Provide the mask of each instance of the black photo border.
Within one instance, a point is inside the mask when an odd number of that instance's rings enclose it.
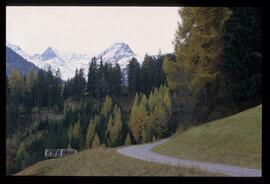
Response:
[[[165,1],[157,0],[99,0],[53,0],[2,0],[0,5],[1,7],[1,19],[0,23],[2,23],[0,35],[1,50],[0,54],[1,58],[1,79],[0,79],[2,88],[1,91],[1,123],[0,155],[1,167],[0,174],[3,181],[10,183],[36,183],[40,182],[49,183],[92,183],[106,182],[107,183],[117,182],[130,183],[139,183],[143,182],[150,183],[155,183],[157,182],[170,184],[179,183],[198,183],[202,184],[217,183],[262,183],[266,182],[266,166],[267,156],[265,146],[264,146],[267,134],[266,130],[265,115],[267,106],[265,102],[269,102],[269,99],[265,99],[270,94],[263,90],[263,126],[262,131],[263,135],[262,165],[262,177],[113,177],[109,176],[103,177],[90,177],[70,176],[66,177],[62,176],[8,176],[5,175],[6,170],[5,165],[6,160],[5,153],[6,144],[5,131],[5,55],[6,33],[5,34],[6,26],[6,6],[168,6],[202,6],[233,7],[253,7],[264,8],[264,4],[262,0],[253,0],[255,1],[247,0],[163,0]],[[264,61],[263,88],[266,89],[267,85],[265,74],[265,63]]]

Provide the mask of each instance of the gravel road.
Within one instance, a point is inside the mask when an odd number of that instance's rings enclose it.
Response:
[[[143,160],[160,163],[180,166],[187,167],[196,168],[212,172],[220,173],[226,175],[231,176],[248,177],[246,176],[255,177],[261,177],[261,170],[243,168],[239,167],[229,166],[219,164],[215,164],[189,160],[180,159],[167,156],[152,152],[151,149],[156,146],[161,144],[168,140],[170,138],[168,138],[161,141],[153,143],[146,144],[134,145],[127,147],[118,148],[117,151],[121,154],[142,160]]]

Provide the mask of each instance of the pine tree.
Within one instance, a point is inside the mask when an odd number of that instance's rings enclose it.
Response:
[[[230,14],[229,8],[203,7],[184,7],[179,10],[179,14],[181,17],[182,21],[179,25],[175,40],[175,52],[177,56],[176,62],[170,62],[167,58],[164,62],[164,70],[167,75],[168,84],[171,91],[176,93],[177,97],[176,102],[178,113],[180,122],[202,121],[206,120],[201,115],[208,114],[210,109],[206,107],[214,106],[215,108],[217,95],[215,91],[223,80],[217,67],[220,62],[222,62],[221,56],[222,48],[221,36],[223,31],[224,22],[229,18]],[[202,111],[203,108],[207,111]]]
[[[78,123],[75,123],[73,131],[73,135],[75,138],[79,138],[81,135],[80,121],[76,122]]]
[[[108,91],[109,86],[108,82],[105,77],[105,71],[106,67],[105,69],[102,59],[102,57],[100,63],[98,70],[98,80],[97,84],[98,84],[97,88],[98,94],[98,98],[102,98],[105,97]]]
[[[131,112],[130,117],[129,124],[128,122],[129,126],[129,127],[136,142],[139,142],[140,139],[139,134],[140,130],[139,129],[138,111],[139,101],[139,97],[137,93],[136,93],[133,103]]]
[[[78,100],[79,99],[83,96],[86,88],[86,81],[84,77],[84,70],[81,68],[78,70],[76,67],[75,74],[74,78],[71,79],[70,84],[71,85],[70,88],[70,95],[74,97]]]
[[[130,134],[128,133],[125,140],[125,143],[124,143],[126,146],[131,145],[131,141]]]
[[[113,146],[113,142],[114,143],[112,139],[114,138],[112,138],[113,136],[113,118],[111,114],[108,121],[107,131],[106,129],[106,131],[107,145],[109,146]]]
[[[109,97],[108,94],[105,98],[104,103],[103,101],[103,105],[101,110],[101,114],[104,115],[105,118],[108,118],[109,115],[112,111],[113,105],[111,97]]]
[[[172,103],[170,94],[169,90],[167,90],[164,95],[163,98],[163,102],[169,114],[170,115],[172,111]]]
[[[155,110],[154,111],[151,115],[150,119],[152,120],[152,126],[154,127],[155,133],[155,137],[158,138],[163,138],[168,135],[168,130],[169,124],[168,119],[169,121],[169,116],[166,112],[165,109],[166,108],[162,105],[159,104],[155,106]]]
[[[37,80],[37,76],[35,72],[33,71],[35,70],[29,70],[31,71],[27,74],[26,85],[26,90],[30,91],[33,86],[35,81]]]
[[[130,96],[132,99],[135,95],[135,93],[139,91],[140,79],[140,65],[136,58],[132,58],[129,62],[127,69],[128,81],[128,87]]]
[[[99,123],[97,127],[97,132],[99,136],[101,142],[104,143],[106,142],[106,131],[108,123],[109,117],[112,113],[113,107],[112,98],[107,95],[104,100],[100,113],[100,119]]]
[[[64,102],[63,95],[62,82],[60,69],[58,67],[58,69],[54,78],[54,104],[58,105],[57,106],[57,110],[60,112],[62,112],[64,108]]]
[[[146,123],[148,118],[148,114],[147,107],[146,108],[147,103],[145,95],[142,96],[142,99],[140,103],[139,98],[137,94],[135,96],[135,100],[134,100],[132,109],[130,117],[129,126],[133,136],[134,136],[135,141],[138,143],[140,143],[142,139],[143,130],[146,126]]]
[[[81,128],[80,121],[76,121],[78,122],[74,124],[73,131],[72,140],[73,138],[73,145],[72,143],[73,147],[75,147],[76,149],[80,149],[81,147],[82,142],[81,135]]]
[[[18,151],[17,150],[15,161],[19,163],[20,163],[20,167],[22,168],[26,166],[26,155],[27,157],[26,144],[23,142],[21,142],[19,146]]]
[[[94,139],[95,132],[96,126],[97,125],[95,121],[92,119],[91,119],[88,126],[86,136],[86,147],[89,148],[90,148]]]
[[[111,136],[111,142],[113,146],[117,146],[121,144],[121,140],[122,136],[121,138],[122,126],[122,121],[120,108],[119,108],[115,105],[114,111],[113,115],[114,114],[113,124]]]
[[[20,103],[22,101],[21,99],[23,94],[24,84],[23,79],[19,71],[15,69],[14,68],[11,72],[9,79],[9,84],[11,93],[11,97],[12,101],[16,104]]]
[[[113,75],[114,73],[113,78],[114,79],[113,82],[114,80],[113,85],[113,93],[115,98],[118,97],[118,98],[121,97],[121,88],[123,81],[123,77],[121,71],[120,65],[117,63],[113,69]]]
[[[155,83],[155,79],[156,77],[154,59],[150,56],[146,54],[143,62],[141,67],[140,74],[140,91],[144,94],[149,95]]]
[[[152,140],[152,135],[151,128],[149,127],[145,127],[147,128],[143,129],[142,138],[142,143],[145,143],[153,141]]]
[[[45,71],[41,70],[39,70],[37,74],[38,78],[37,87],[38,100],[37,101],[37,108],[44,107],[48,106],[49,98],[48,98],[50,94],[49,93],[49,84],[48,75]]]
[[[73,147],[73,125],[71,124],[67,130],[67,134],[69,145],[70,143]]]
[[[97,95],[97,89],[98,83],[97,85],[98,79],[98,68],[96,63],[96,59],[94,56],[94,59],[93,57],[89,66],[88,74],[87,85],[87,91],[91,94],[89,95],[95,98]]]
[[[223,50],[222,57],[224,60],[220,67],[227,83],[226,88],[228,92],[226,99],[230,100],[229,103],[234,103],[238,104],[241,102],[246,101],[253,98],[257,96],[260,99],[261,94],[262,74],[262,9],[260,8],[237,7],[233,8],[229,8],[232,12],[230,19],[226,21],[224,26],[223,43]]]
[[[48,104],[49,108],[53,106],[54,91],[53,87],[54,89],[54,80],[53,75],[50,64],[47,71],[47,75],[48,89],[47,87],[48,95]]]
[[[100,142],[99,138],[97,134],[95,134],[92,146],[92,148],[96,148],[100,146]]]

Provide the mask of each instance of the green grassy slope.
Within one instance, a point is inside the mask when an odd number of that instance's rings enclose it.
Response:
[[[117,153],[115,149],[107,148],[99,148],[97,149],[91,149],[72,155],[62,158],[48,160],[37,163],[16,174],[17,175],[50,175],[57,176],[55,175],[68,176],[186,176],[184,175],[192,176],[203,175],[201,176],[215,175],[219,174],[205,172],[195,169],[183,168],[161,164],[153,163],[145,161],[139,160],[124,156],[118,153]]]
[[[153,151],[166,155],[186,159],[205,161],[215,163],[219,163],[227,165],[240,166],[244,167],[261,169],[261,149],[262,107],[260,104],[259,106],[252,108],[229,117],[211,122],[191,128],[184,132],[176,134],[168,141],[163,144],[153,148]]]

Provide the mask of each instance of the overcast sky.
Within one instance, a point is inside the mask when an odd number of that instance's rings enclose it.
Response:
[[[179,19],[177,12],[178,8],[174,7],[7,7],[6,12],[6,37],[8,41],[19,46],[25,51],[31,54],[40,53],[44,51],[49,46],[63,52],[87,53],[93,55],[105,49],[116,42],[124,42],[128,44],[135,53],[139,55],[150,54],[157,54],[160,48],[162,53],[173,52],[174,47],[172,43]]]

